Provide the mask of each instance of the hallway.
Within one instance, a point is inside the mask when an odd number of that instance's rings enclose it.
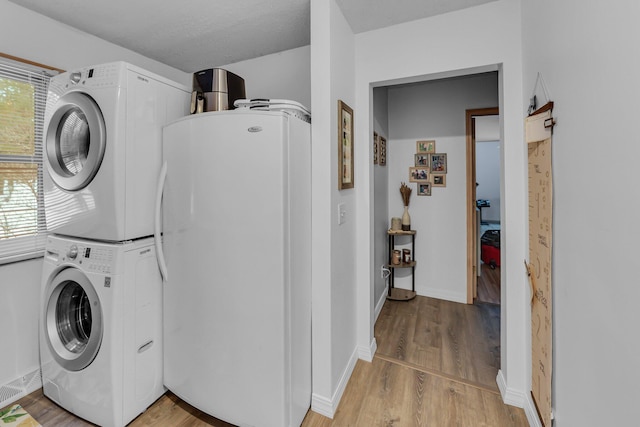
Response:
[[[384,306],[376,323],[375,334],[378,345],[377,354],[399,363],[407,363],[420,369],[497,392],[496,378],[500,364],[500,306],[485,304],[468,305],[426,297],[417,297],[409,302],[386,301]]]

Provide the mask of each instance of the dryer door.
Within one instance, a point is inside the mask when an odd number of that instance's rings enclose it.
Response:
[[[80,190],[88,185],[96,174],[103,159],[106,142],[106,134],[103,116],[99,107],[90,95],[80,92],[70,92],[61,97],[54,105],[45,129],[46,162],[48,171],[53,181],[61,188],[70,191]]]
[[[101,305],[96,292],[86,275],[76,268],[67,268],[58,273],[48,287],[44,315],[46,340],[53,356],[61,367],[71,371],[78,371],[84,369],[93,361],[99,350],[103,334],[103,326]]]

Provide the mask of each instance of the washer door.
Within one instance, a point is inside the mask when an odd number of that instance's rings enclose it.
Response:
[[[49,287],[50,291],[46,300],[44,318],[46,323],[44,326],[47,343],[53,356],[60,366],[71,371],[79,371],[88,366],[94,359],[99,351],[103,334],[103,326],[101,305],[96,292],[89,280],[81,271],[75,268],[67,268],[56,275]]]
[[[90,95],[80,92],[73,92],[63,95],[55,105],[46,129],[45,139],[47,168],[52,179],[61,188],[70,191],[80,190],[88,185],[97,173],[103,159],[106,143],[106,134],[103,116],[99,107]]]

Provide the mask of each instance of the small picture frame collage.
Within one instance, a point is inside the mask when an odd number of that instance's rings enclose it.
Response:
[[[387,149],[386,142],[387,142],[385,138],[374,131],[373,136],[373,164],[375,165],[386,166],[387,154]]]
[[[417,196],[431,196],[432,192],[432,187],[446,187],[447,161],[447,153],[436,153],[436,140],[420,140],[416,142],[416,152],[414,156],[414,166],[409,167],[409,181],[417,183]]]

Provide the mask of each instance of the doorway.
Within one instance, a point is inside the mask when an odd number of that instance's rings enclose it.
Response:
[[[475,165],[471,175],[467,170],[471,164],[465,165],[468,148],[464,118],[468,107],[498,105],[498,72],[488,72],[373,88],[373,132],[386,137],[387,161],[385,165],[372,164],[372,219],[374,226],[374,254],[373,267],[375,316],[379,313],[386,294],[384,280],[381,276],[380,266],[389,262],[386,235],[392,217],[400,217],[402,202],[398,189],[403,181],[413,189],[409,205],[412,229],[417,231],[415,254],[416,263],[415,290],[420,295],[463,303],[473,303],[473,297],[468,301],[467,278],[470,268],[465,264],[477,256],[466,256],[476,252],[477,245],[473,242],[473,250],[467,250],[468,228],[475,220],[475,207],[470,221],[466,216],[468,202],[467,181],[469,176],[475,176]],[[417,144],[424,140],[433,143],[435,152],[448,157],[448,168],[438,176],[441,180],[437,186],[428,178],[432,188],[426,198],[417,191],[419,183],[412,179],[409,172],[416,167]],[[395,286],[404,289],[411,287],[412,277],[400,277]],[[497,115],[498,107],[476,110],[485,115]],[[471,265],[472,277],[476,277],[477,260]],[[475,189],[471,200],[476,200]],[[475,157],[475,146],[472,153]]]
[[[499,123],[499,115],[481,116],[475,118],[476,164],[476,203],[479,215],[480,255],[478,274],[478,282],[476,302],[500,305],[500,264],[501,206],[500,189],[501,173],[500,169],[501,162],[500,157],[501,147]]]
[[[417,262],[416,290],[424,292],[413,301],[384,301],[385,293],[375,286],[375,332],[378,357],[403,360],[421,368],[437,370],[497,389],[495,379],[499,370],[501,310],[499,306],[487,304],[466,304],[465,240],[468,235],[465,220],[467,178],[472,176],[474,183],[472,220],[476,220],[475,208],[476,150],[477,141],[490,138],[477,136],[475,127],[477,118],[486,116],[496,118],[498,140],[500,136],[498,107],[474,110],[469,121],[474,130],[468,139],[463,119],[469,105],[496,105],[498,96],[497,75],[472,75],[452,79],[373,88],[373,102],[374,133],[387,137],[388,162],[385,166],[373,163],[373,214],[376,236],[374,251],[376,259],[375,267],[389,261],[385,239],[378,245],[378,236],[384,236],[389,226],[388,218],[400,210],[398,185],[402,180],[412,187],[408,173],[416,164],[417,141],[433,140],[437,152],[448,154],[447,184],[433,188],[430,196],[421,197],[413,193],[409,207],[412,217],[412,226],[417,232],[415,258]],[[492,325],[490,331],[475,331],[465,338],[453,328],[453,323],[467,332],[476,325]],[[451,246],[456,256],[437,262],[432,261]],[[468,98],[452,101],[451,93],[460,93],[459,86],[465,87]],[[452,360],[465,360],[464,366],[448,371]],[[487,335],[493,337],[491,352],[486,352]],[[438,284],[455,282],[458,287],[438,288]],[[494,83],[495,92],[490,94],[485,90],[489,82]],[[465,353],[452,356],[446,352],[452,348]],[[463,351],[460,345],[462,341],[473,344]],[[453,336],[460,343],[442,342]],[[491,366],[475,365],[491,359]],[[472,150],[468,149],[467,140],[473,141]],[[482,378],[471,375],[479,372],[487,377]],[[470,150],[473,164],[466,161]],[[470,174],[465,168],[465,162],[472,167]],[[473,235],[482,230],[479,225]],[[498,170],[501,161],[498,154]],[[445,350],[439,354],[435,349]]]
[[[494,143],[498,142],[498,166],[500,161],[499,154],[499,137],[499,120],[495,129],[490,129],[490,124],[496,121],[489,118],[498,118],[499,111],[498,107],[466,110],[466,148],[467,198],[466,204],[467,220],[467,303],[472,304],[478,297],[478,288],[479,276],[483,279],[493,279],[489,284],[496,284],[495,278],[498,277],[498,285],[500,274],[495,274],[494,270],[500,266],[499,236],[496,245],[486,246],[484,254],[481,242],[484,233],[495,226],[489,226],[488,218],[482,219],[481,210],[490,208],[493,199],[494,206],[500,203],[500,180],[498,168],[498,178],[497,198],[495,197],[494,184],[485,183],[485,187],[480,194],[491,195],[489,199],[478,198],[478,188],[480,184],[478,180],[478,175],[483,176],[487,181],[496,179],[491,170],[478,174],[477,167],[478,135],[480,140],[493,139]],[[493,296],[493,301],[497,298],[499,303],[500,291],[498,286],[497,296]],[[483,286],[482,290],[483,298],[486,294]],[[489,269],[489,271],[484,271],[486,277],[482,277],[483,271]],[[485,147],[481,147],[483,157]],[[497,217],[492,211],[492,219]],[[495,286],[490,288],[495,294]]]

